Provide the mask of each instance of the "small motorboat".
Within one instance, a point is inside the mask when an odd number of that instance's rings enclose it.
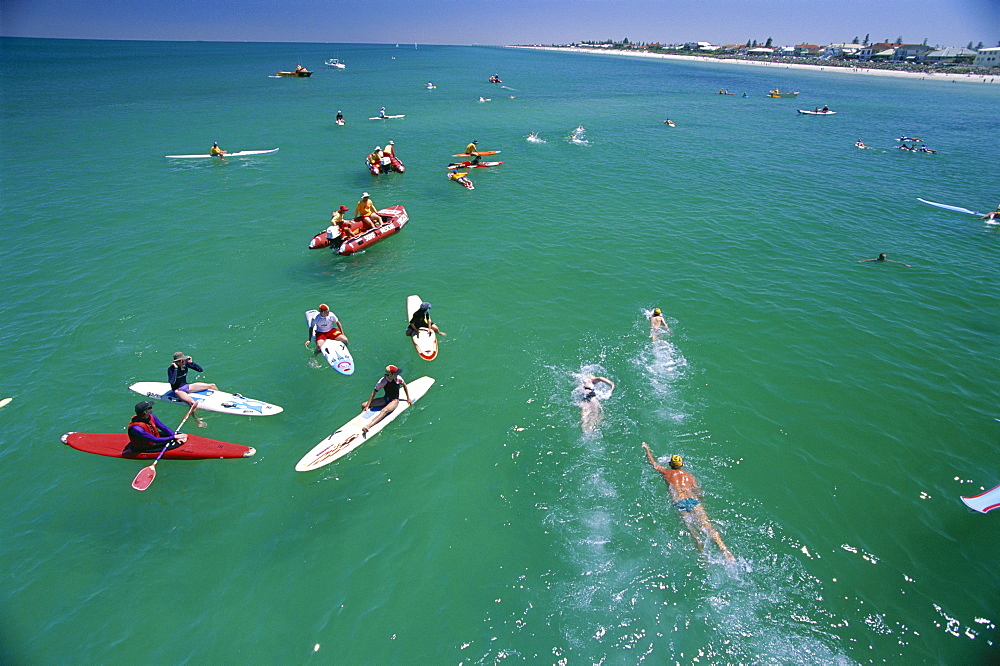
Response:
[[[792,92],[790,91],[782,92],[778,89],[772,89],[767,95],[767,97],[776,98],[795,98],[800,92]]]
[[[399,159],[394,155],[383,155],[380,159],[380,163],[373,163],[370,159],[366,161],[366,166],[373,175],[378,175],[391,172],[404,173],[406,169]]]
[[[313,72],[299,65],[294,71],[281,71],[277,72],[277,76],[282,77],[310,77]]]
[[[403,205],[397,205],[377,211],[383,221],[383,225],[363,232],[362,221],[352,219],[349,223],[352,230],[360,233],[345,241],[340,235],[331,240],[328,238],[325,230],[316,235],[309,243],[309,249],[317,249],[325,247],[333,247],[339,255],[346,256],[362,251],[386,238],[399,232],[408,221],[408,215]]]
[[[332,58],[325,61],[325,63],[328,67],[342,69],[346,69],[346,64],[342,63],[336,58]]]

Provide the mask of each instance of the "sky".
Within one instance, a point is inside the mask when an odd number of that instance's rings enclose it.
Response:
[[[1000,41],[1000,0],[685,0],[263,0],[0,0],[0,36],[106,39],[361,43],[487,44],[546,44],[608,39],[668,43],[703,41],[719,44],[774,41],[775,46],[808,43],[820,45],[870,37],[871,42],[890,40],[944,46],[966,46],[970,41],[996,47]]]

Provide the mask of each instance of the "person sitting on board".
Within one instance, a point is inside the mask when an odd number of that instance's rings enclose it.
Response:
[[[472,158],[468,161],[469,166],[480,163],[481,157],[478,152],[477,147],[478,141],[471,141],[466,147],[464,152]]]
[[[830,111],[828,106],[826,105],[824,105],[824,106],[821,110],[822,113],[827,113]]]
[[[735,559],[710,521],[700,500],[702,492],[695,477],[681,468],[684,464],[682,456],[672,455],[669,463],[670,469],[663,468],[654,458],[648,445],[642,442],[648,461],[660,473],[670,489],[674,505],[680,511],[686,525],[700,550],[703,550],[705,544],[703,539],[706,534],[714,541],[725,558],[731,561]]]
[[[421,329],[430,329],[443,336],[447,336],[444,332],[440,331],[439,327],[430,320],[429,313],[431,307],[431,303],[424,301],[420,305],[411,318],[406,329],[405,334],[412,337]]]
[[[386,118],[386,110],[384,106],[380,109],[378,117],[382,119]]]
[[[228,152],[220,148],[218,142],[214,142],[212,147],[210,150],[210,156],[224,157]]]
[[[193,358],[181,352],[174,352],[173,360],[168,369],[168,381],[175,396],[184,403],[194,406],[197,410],[197,403],[190,397],[189,393],[207,390],[219,390],[216,384],[203,382],[187,383],[187,370],[192,369],[200,373],[205,371],[201,366],[193,362]],[[194,415],[199,427],[205,427],[206,423]]]
[[[326,231],[328,239],[332,244],[335,238],[339,237],[344,241],[348,240],[357,234],[351,228],[349,222],[346,222],[342,214],[350,209],[346,206],[342,205],[337,210],[332,212],[330,223]]]
[[[185,433],[178,434],[162,423],[152,412],[154,405],[153,401],[143,401],[135,404],[135,414],[132,418],[127,430],[129,441],[128,449],[138,453],[157,451],[176,448],[182,445],[188,437]]]
[[[858,260],[858,263],[871,262],[886,262],[899,263],[905,266],[910,267],[910,265],[903,262],[892,260],[888,260],[886,253],[881,253],[875,258],[860,260]]]
[[[406,396],[406,400],[409,404],[413,403],[409,395],[407,386],[398,367],[393,365],[388,365],[385,369],[385,374],[377,382],[368,400],[361,404],[363,410],[371,409],[378,411],[369,424],[362,428],[362,434],[365,438],[369,429],[394,410],[398,406],[400,385]],[[375,397],[379,390],[384,390],[383,396],[378,398]]]
[[[344,118],[341,110],[338,110],[336,115],[335,122],[339,123],[343,122]]]
[[[669,334],[670,330],[668,324],[663,316],[660,308],[654,308],[649,321],[651,328],[651,339],[658,339],[661,333],[665,333]]]
[[[318,312],[309,323],[306,344],[307,349],[314,336],[316,343],[314,354],[321,354],[322,342],[328,339],[342,341],[346,346],[349,342],[343,331],[342,324],[326,304],[319,304]]]
[[[472,181],[467,177],[467,173],[451,172],[448,174],[448,178],[457,182],[461,184],[469,189],[473,189]]]
[[[382,218],[377,214],[377,210],[370,198],[369,193],[364,192],[361,199],[358,203],[356,209],[354,219],[363,223],[363,227],[366,231],[382,225]]]
[[[582,381],[581,414],[582,429],[586,433],[593,432],[599,424],[602,417],[602,408],[600,398],[596,392],[596,384],[601,383],[607,384],[613,392],[615,386],[614,382],[607,378],[588,374]]]

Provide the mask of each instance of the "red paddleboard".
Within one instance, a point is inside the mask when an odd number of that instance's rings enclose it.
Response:
[[[474,164],[470,161],[463,161],[465,162],[450,163],[447,168],[451,169],[458,168],[480,168],[497,166],[502,164],[505,162],[501,161],[481,162],[477,164]]]
[[[71,447],[84,452],[118,458],[145,460],[155,460],[160,451],[137,453],[128,448],[129,442],[127,433],[102,434],[71,432],[62,436],[61,440]],[[242,458],[254,456],[257,451],[250,447],[223,442],[189,434],[185,443],[177,448],[171,449],[163,453],[162,459],[183,459]]]

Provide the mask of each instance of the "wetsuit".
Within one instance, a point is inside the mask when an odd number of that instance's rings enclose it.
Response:
[[[155,415],[150,414],[151,419],[148,423],[143,421],[137,416],[133,417],[128,428],[129,446],[132,450],[140,452],[157,451],[167,448],[175,439],[176,433],[163,424]]]
[[[408,324],[406,331],[406,335],[411,336],[415,335],[420,328],[430,328],[431,323],[428,314],[428,310],[417,309]]]
[[[384,390],[384,399],[386,404],[399,399],[400,387],[403,381],[402,376],[397,375],[392,381],[388,377],[384,376],[375,384],[375,391]]]
[[[172,390],[180,390],[186,392],[188,391],[187,372],[189,368],[201,373],[204,368],[188,359],[179,369],[173,362],[168,368],[168,380]]]

